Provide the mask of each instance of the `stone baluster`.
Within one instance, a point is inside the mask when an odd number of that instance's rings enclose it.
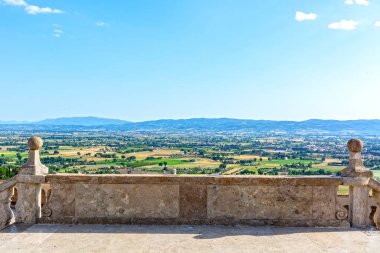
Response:
[[[348,142],[347,147],[350,152],[349,165],[342,172],[342,177],[348,177],[352,178],[349,191],[350,202],[349,211],[349,219],[351,226],[356,227],[366,227],[370,226],[370,221],[369,217],[370,213],[369,202],[369,187],[367,186],[369,179],[373,176],[372,172],[364,167],[361,155],[361,152],[363,148],[363,142],[358,139],[352,139]]]
[[[374,215],[374,223],[375,223],[377,228],[380,229],[380,192],[375,190],[372,190],[372,196],[376,205],[376,211]]]
[[[21,169],[19,173],[20,178],[22,177],[24,182],[18,182],[16,186],[18,193],[18,199],[16,205],[16,222],[26,223],[30,223],[34,224],[41,216],[41,183],[37,180],[36,175],[42,175],[48,173],[48,168],[41,163],[39,156],[39,151],[43,144],[42,139],[34,136],[28,140],[29,152],[29,157],[27,163]]]
[[[13,211],[12,211],[10,206],[11,202],[11,198],[13,195],[14,190],[13,186],[1,191],[0,192],[0,230],[5,227],[11,224],[12,221],[14,217]]]

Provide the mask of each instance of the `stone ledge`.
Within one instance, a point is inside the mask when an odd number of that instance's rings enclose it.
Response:
[[[369,184],[368,185],[373,189],[377,191],[380,191],[380,182],[379,182],[376,180],[372,178],[369,180]]]
[[[185,175],[87,175],[57,174],[55,175],[46,175],[45,178],[47,183],[63,184],[74,184],[78,183],[93,184],[177,184],[217,185],[243,185],[271,186],[269,185],[278,186],[335,186],[343,184],[343,177],[327,176],[296,176],[298,177],[283,176],[223,176]]]
[[[370,178],[364,177],[358,177],[354,178],[348,177],[343,177],[343,185],[356,186],[365,186],[369,184]]]
[[[22,175],[20,174],[16,176],[17,180],[17,183],[33,183],[38,184],[45,183],[45,175]]]
[[[62,217],[58,219],[50,219],[45,217],[40,219],[39,223],[48,224],[114,224],[137,225],[220,225],[233,226],[238,225],[261,226],[278,226],[301,227],[350,227],[350,224],[345,220],[329,220],[307,219],[235,219],[231,218],[205,219],[194,219],[172,218],[127,218],[121,217],[117,218],[113,217]]]
[[[0,192],[1,192],[9,188],[10,187],[14,186],[17,182],[17,178],[15,177],[14,177],[10,179],[6,181],[5,181],[2,183],[0,183]]]

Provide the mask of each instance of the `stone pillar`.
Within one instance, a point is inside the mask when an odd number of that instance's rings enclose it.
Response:
[[[349,197],[350,197],[349,215],[349,219],[351,226],[356,227],[366,227],[370,226],[370,221],[369,217],[370,213],[369,200],[369,188],[367,185],[369,179],[373,176],[372,172],[364,167],[361,155],[361,152],[363,148],[363,144],[361,140],[357,139],[352,139],[348,142],[347,147],[350,151],[350,155],[349,164],[342,172],[342,176],[347,177],[353,178],[354,185],[350,185]]]
[[[31,183],[17,183],[16,186],[18,193],[18,197],[16,205],[16,215],[15,219],[17,223],[26,223],[35,224],[40,217],[41,219],[41,184]]]
[[[28,141],[29,150],[30,148],[28,162],[21,169],[19,173],[21,178],[23,178],[24,182],[20,182],[16,184],[18,195],[18,199],[16,205],[16,222],[26,223],[30,223],[34,224],[41,216],[41,184],[35,182],[38,182],[36,176],[46,174],[48,173],[48,168],[41,163],[39,156],[39,151],[43,144],[42,138],[33,136]]]

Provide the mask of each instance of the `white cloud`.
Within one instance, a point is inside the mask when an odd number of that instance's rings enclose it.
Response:
[[[102,27],[109,26],[109,24],[102,21],[97,21],[96,24],[96,26]]]
[[[59,14],[63,12],[61,10],[48,7],[40,7],[35,5],[31,5],[29,4],[24,0],[0,0],[0,3],[3,3],[7,5],[18,6],[25,6],[25,12],[32,15],[48,13],[51,14]]]
[[[41,7],[33,5],[29,5],[25,7],[25,11],[29,14],[33,15],[40,14],[48,13],[49,14],[58,14],[62,13],[62,11],[57,9],[53,9],[49,7]]]
[[[359,5],[363,5],[368,6],[369,4],[369,0],[345,0],[345,4],[348,5],[352,5],[356,4]]]
[[[300,22],[305,21],[311,20],[315,20],[317,17],[318,16],[314,13],[306,13],[299,11],[297,11],[295,15],[295,19]]]
[[[338,30],[355,30],[359,24],[360,23],[354,20],[340,20],[342,21],[335,22],[328,25],[328,28]]]
[[[64,34],[63,30],[58,29],[54,29],[53,32],[53,36],[58,38],[62,36]]]
[[[369,5],[369,1],[367,0],[355,0],[355,3],[359,5],[363,5],[368,6]]]
[[[375,27],[380,27],[380,21],[376,21],[374,24]]]
[[[27,3],[23,0],[2,0],[3,3],[7,5],[20,6],[27,6]]]

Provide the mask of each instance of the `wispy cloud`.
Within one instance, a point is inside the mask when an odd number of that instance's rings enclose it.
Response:
[[[109,24],[105,22],[101,21],[97,21],[96,24],[96,26],[100,27],[104,27],[109,26]]]
[[[369,4],[369,0],[345,0],[345,4],[348,5],[355,5],[353,4],[368,6]]]
[[[53,36],[58,38],[62,36],[64,34],[63,30],[59,29],[54,29],[53,32]]]
[[[313,13],[306,13],[299,11],[297,11],[295,15],[295,19],[300,22],[304,21],[308,21],[315,20],[317,18],[317,14]]]
[[[335,22],[328,25],[328,28],[338,30],[355,30],[359,24],[359,22],[354,20],[340,20],[342,21]]]
[[[375,27],[380,27],[380,21],[376,21],[374,24]]]
[[[41,7],[33,5],[28,5],[27,7],[26,5],[25,11],[29,14],[33,15],[46,13],[53,14],[58,14],[62,13],[62,11],[57,9],[55,9],[48,7]]]
[[[3,0],[0,2],[2,2],[7,5],[20,6],[27,6],[27,3],[23,0]]]
[[[25,0],[0,0],[0,4],[1,2],[7,5],[18,6],[26,7],[24,9],[26,13],[33,15],[42,14],[58,14],[62,13],[62,11],[58,9],[47,7],[42,7],[28,4]]]

